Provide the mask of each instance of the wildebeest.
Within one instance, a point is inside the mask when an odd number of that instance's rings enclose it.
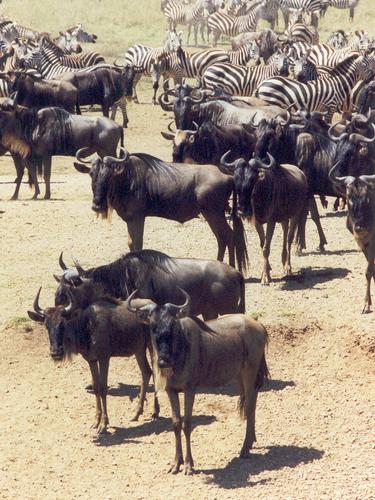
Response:
[[[221,262],[210,260],[170,257],[164,253],[153,250],[142,250],[126,254],[109,264],[85,270],[77,263],[77,268],[67,268],[60,254],[59,262],[65,273],[60,277],[56,277],[61,283],[57,290],[55,297],[56,306],[66,303],[67,299],[64,294],[64,283],[68,282],[82,289],[82,294],[85,300],[92,300],[85,286],[87,282],[101,285],[107,294],[124,300],[137,288],[139,297],[148,298],[159,304],[174,301],[180,294],[179,289],[185,289],[190,297],[190,311],[192,315],[202,315],[205,320],[214,319],[219,315],[245,312],[245,286],[242,274],[226,264]]]
[[[127,300],[128,308],[136,314],[138,320],[150,325],[150,333],[153,346],[153,366],[156,390],[166,390],[172,408],[172,420],[176,443],[176,453],[169,472],[178,473],[183,463],[185,467],[185,474],[193,474],[193,460],[191,452],[190,437],[192,429],[192,414],[196,388],[203,386],[220,386],[234,379],[238,382],[240,391],[239,406],[240,413],[247,422],[245,438],[240,454],[240,458],[247,458],[255,438],[255,414],[257,393],[268,373],[264,351],[267,343],[267,331],[261,324],[252,319],[240,314],[230,315],[205,323],[196,318],[187,317],[190,297],[185,293],[185,303],[179,306],[172,303],[162,305],[150,304],[138,308],[131,300],[136,296],[137,290]],[[183,420],[180,413],[179,393],[184,392],[184,415]],[[184,432],[186,441],[186,454],[183,458],[181,438],[181,428]]]
[[[247,162],[240,158],[232,163],[226,163],[226,154],[222,159],[220,168],[234,175],[235,191],[238,196],[238,214],[242,217],[248,218],[254,225],[258,233],[264,259],[264,265],[261,280],[261,284],[268,285],[271,279],[270,274],[271,267],[269,263],[270,246],[276,222],[282,223],[283,233],[282,264],[287,275],[291,274],[291,265],[290,261],[291,247],[300,218],[306,209],[308,188],[306,178],[302,171],[295,166],[286,164],[280,165],[268,152],[269,164],[257,158],[253,159]],[[267,223],[267,230],[265,235],[263,227],[263,223]]]
[[[343,132],[338,138],[339,142],[335,162],[329,174],[331,180],[346,198],[348,208],[347,227],[352,234],[367,260],[366,278],[367,282],[364,306],[361,313],[370,312],[372,303],[370,290],[371,284],[371,279],[375,277],[374,261],[375,257],[375,222],[374,218],[375,208],[375,184],[374,165],[368,164],[374,157],[375,125],[370,123],[373,133],[373,137],[368,137],[353,130]],[[356,115],[354,123],[359,119],[359,124],[368,125],[368,120],[364,117]],[[349,175],[342,174],[343,170],[346,171],[350,170],[357,173]],[[358,167],[354,171],[351,161]],[[366,165],[361,164],[361,155]]]
[[[141,326],[133,313],[129,312],[126,304],[111,297],[98,298],[90,305],[82,310],[75,303],[74,290],[67,288],[69,304],[43,309],[39,305],[40,288],[34,301],[33,311],[28,311],[29,317],[33,320],[44,324],[48,331],[50,346],[50,355],[57,362],[75,355],[80,354],[88,362],[93,380],[93,387],[96,398],[96,418],[92,427],[97,429],[99,433],[105,430],[109,422],[107,410],[107,386],[109,363],[111,357],[127,357],[135,355],[142,377],[140,396],[135,415],[133,420],[137,420],[142,413],[148,384],[152,373],[146,355],[146,349],[149,339],[149,331]],[[157,400],[155,399],[154,415],[157,416],[159,410]]]
[[[128,121],[124,99],[132,96],[132,88],[135,75],[138,71],[137,67],[127,65],[121,69],[114,67],[103,67],[93,68],[89,71],[66,72],[55,78],[70,83],[76,87],[78,94],[78,102],[80,106],[97,104],[102,107],[103,116],[108,117],[110,108],[115,106],[117,109],[117,103],[119,100],[123,113],[123,128],[127,127]]]
[[[204,122],[200,127],[195,123],[195,130],[176,130],[174,133],[160,132],[165,139],[173,141],[173,150],[172,157],[174,162],[187,163],[210,164],[219,165],[221,157],[226,151],[231,150],[231,154],[234,159],[241,157],[248,160],[252,157],[255,143],[255,139],[252,128],[247,128],[243,125],[230,125],[223,127],[210,122]]]
[[[10,92],[15,93],[14,104],[26,107],[32,107],[37,108],[41,107],[54,106],[60,107],[71,113],[77,112],[80,115],[80,110],[78,104],[78,93],[76,87],[68,82],[56,80],[44,80],[34,75],[16,71],[17,72],[11,72],[4,76],[9,82]]]
[[[75,162],[76,169],[81,172],[91,174],[93,198],[92,210],[106,217],[112,207],[127,224],[128,232],[128,242],[130,250],[142,250],[145,218],[149,216],[156,216],[183,223],[202,214],[215,236],[218,244],[218,260],[222,261],[227,247],[228,247],[230,265],[235,266],[235,254],[239,269],[246,268],[247,253],[242,222],[235,214],[233,218],[233,231],[227,221],[225,215],[229,197],[233,190],[233,178],[222,173],[214,165],[208,165],[203,168],[198,165],[189,165],[169,164],[153,156],[143,153],[130,154],[122,147],[123,159],[108,156],[103,159],[96,158],[91,161],[91,168]],[[79,150],[76,159],[81,159]]]
[[[12,153],[18,154],[22,159],[35,162],[40,160],[43,165],[43,174],[46,185],[45,199],[49,199],[51,194],[50,189],[51,163],[53,155],[74,156],[78,149],[85,147],[88,155],[97,152],[99,156],[116,155],[116,149],[119,141],[123,147],[123,131],[122,127],[106,117],[85,117],[71,114],[62,109],[54,107],[48,107],[40,109],[28,109],[8,106],[0,108],[0,144]]]

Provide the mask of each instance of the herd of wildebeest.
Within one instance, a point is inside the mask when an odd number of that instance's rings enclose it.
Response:
[[[98,52],[82,52],[82,44],[95,42],[97,37],[79,24],[59,33],[58,37],[21,26],[6,17],[0,20],[0,91],[4,99],[0,106],[0,152],[12,156],[17,172],[16,187],[12,200],[17,198],[25,168],[38,198],[38,174],[44,173],[46,199],[50,198],[51,159],[54,155],[76,156],[75,169],[90,175],[93,197],[92,210],[106,218],[113,208],[127,225],[130,252],[106,265],[84,270],[77,260],[68,268],[61,254],[55,305],[44,309],[39,304],[40,288],[28,316],[46,326],[52,359],[58,361],[80,353],[89,364],[96,401],[95,428],[101,433],[109,426],[106,399],[109,361],[112,356],[135,356],[143,378],[135,420],[142,414],[146,390],[152,374],[155,388],[153,417],[159,417],[158,390],[166,390],[171,404],[176,451],[170,471],[192,473],[193,461],[190,446],[191,422],[195,391],[198,386],[220,386],[234,379],[240,388],[239,410],[248,424],[240,456],[247,457],[255,439],[255,408],[258,391],[268,374],[265,353],[267,329],[245,314],[245,279],[248,259],[243,219],[249,220],[257,230],[264,259],[261,284],[271,283],[269,252],[276,222],[281,223],[283,231],[282,260],[286,275],[291,275],[291,246],[295,241],[297,253],[306,249],[305,228],[308,212],[317,227],[322,253],[326,242],[315,198],[318,194],[324,208],[327,204],[326,197],[335,197],[335,209],[347,205],[347,225],[367,259],[365,304],[362,312],[371,311],[370,283],[375,274],[375,113],[372,106],[375,89],[375,42],[365,30],[334,31],[325,42],[319,40],[318,22],[328,9],[349,7],[351,19],[359,0],[195,0],[162,0],[161,7],[168,23],[165,46],[156,49],[136,43],[109,65]],[[153,78],[153,103],[172,115],[168,130],[160,133],[172,143],[173,164],[144,153],[131,154],[124,146],[124,130],[128,123],[126,100],[137,102],[136,85],[142,75]],[[172,257],[155,250],[142,250],[145,217],[154,216],[184,222],[203,215],[218,242],[217,260]],[[211,38],[214,48],[184,50],[177,26],[183,24],[208,43]],[[104,117],[80,114],[83,108],[100,104]],[[216,48],[219,39],[226,43],[230,37],[233,49]],[[124,117],[122,126],[113,121],[119,106]],[[259,19],[267,19],[272,27],[256,30]],[[284,15],[285,32],[276,24],[279,11]],[[179,392],[184,392],[184,417],[180,415]],[[180,431],[186,436],[186,452],[183,457]],[[157,97],[160,77],[164,77],[162,93]],[[229,265],[222,263],[228,248]],[[341,113],[339,121],[332,122],[335,113]],[[130,113],[138,113],[136,103]]]

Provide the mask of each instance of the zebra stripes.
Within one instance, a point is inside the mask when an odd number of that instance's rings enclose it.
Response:
[[[229,37],[232,37],[244,32],[255,31],[259,19],[261,15],[261,9],[265,4],[265,0],[260,0],[253,4],[251,9],[246,15],[235,17],[221,12],[217,12],[209,16],[208,21],[208,32],[213,34],[213,46],[215,47],[220,36],[225,35]]]
[[[297,42],[292,45],[290,53],[292,58],[297,59],[302,58],[308,51],[308,60],[319,66],[325,66],[333,68],[344,60],[352,55],[359,55],[359,53],[347,47],[336,50],[332,47],[326,44],[311,45],[303,42]]]
[[[190,41],[191,27],[194,26],[194,31],[195,45],[197,45],[197,34],[199,25],[202,25],[201,34],[203,41],[205,41],[203,32],[204,24],[202,24],[205,16],[210,6],[209,0],[196,0],[195,4],[189,5],[182,4],[174,0],[170,0],[161,7],[167,20],[169,30],[175,30],[178,25],[188,25],[188,29],[187,44]]]
[[[321,11],[321,0],[278,0],[278,5],[279,3],[280,8],[284,9],[303,10],[311,12]]]
[[[251,67],[238,66],[227,63],[221,63],[215,64],[207,68],[203,75],[202,82],[203,88],[211,90],[219,88],[232,95],[247,96],[251,96],[262,82],[276,75],[288,74],[288,66],[287,57],[283,54],[278,54],[274,62],[270,64]]]
[[[349,9],[349,18],[352,22],[353,21],[354,17],[354,11],[359,2],[359,0],[324,0],[324,3],[327,4],[332,7],[340,9]]]
[[[297,22],[290,25],[286,31],[285,30],[285,35],[296,42],[301,41],[310,44],[310,45],[319,43],[319,35],[318,30],[314,26],[308,25],[302,22]]]
[[[287,78],[279,77],[272,78],[262,83],[258,89],[256,95],[270,104],[277,105],[286,108],[290,106],[297,109],[314,110],[323,112],[328,110],[330,119],[336,110],[340,110],[352,89],[358,79],[359,70],[361,69],[363,58],[353,55],[341,63],[332,71],[331,77],[310,82],[302,83]]]

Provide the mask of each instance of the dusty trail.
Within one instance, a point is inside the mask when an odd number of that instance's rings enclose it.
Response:
[[[247,311],[265,324],[270,334],[268,357],[272,380],[259,397],[257,420],[257,443],[250,461],[237,459],[245,429],[236,412],[236,388],[202,392],[197,398],[192,446],[197,472],[193,477],[171,476],[165,472],[174,452],[167,398],[162,397],[162,419],[151,423],[152,401],[150,394],[145,413],[138,423],[130,420],[140,377],[132,360],[112,359],[110,368],[109,433],[97,440],[90,428],[94,415],[94,397],[83,390],[90,376],[84,361],[77,357],[71,364],[56,365],[49,358],[47,332],[25,318],[38,288],[42,284],[41,305],[51,304],[55,287],[52,273],[59,271],[57,261],[60,251],[65,250],[67,262],[75,254],[85,266],[111,261],[127,249],[125,224],[114,214],[112,226],[95,218],[90,208],[91,198],[89,179],[74,172],[71,159],[56,159],[53,168],[53,200],[32,202],[26,185],[22,187],[22,201],[9,202],[13,186],[2,183],[15,179],[9,158],[1,158],[0,165],[0,225],[1,264],[0,275],[0,394],[0,498],[180,498],[188,495],[192,498],[327,498],[374,499],[375,486],[374,435],[374,314],[360,315],[365,288],[364,260],[346,229],[344,215],[328,212],[322,220],[329,244],[325,255],[313,251],[319,240],[310,222],[307,236],[308,250],[302,258],[293,257],[292,265],[298,279],[282,280],[280,228],[276,232],[271,252],[274,282],[267,288],[259,284],[261,260],[258,243],[253,230],[248,229],[249,251],[251,258],[250,277],[246,286]],[[215,258],[216,243],[205,222],[199,218],[184,225],[151,218],[146,224],[145,245],[176,256]],[[168,121],[157,106],[131,106],[131,128],[125,136],[129,151],[148,151],[166,159],[170,157],[169,145],[158,134]]]

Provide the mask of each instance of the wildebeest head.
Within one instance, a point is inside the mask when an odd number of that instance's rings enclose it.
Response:
[[[179,319],[189,315],[190,296],[184,290],[180,289],[186,301],[181,305],[176,305],[171,303],[167,303],[163,305],[158,305],[154,303],[149,304],[136,308],[132,306],[132,302],[136,297],[138,290],[135,290],[128,298],[126,302],[128,309],[136,314],[138,320],[150,326],[151,339],[154,347],[157,358],[157,363],[159,368],[174,368],[179,355],[183,354],[181,351],[181,325]]]
[[[175,92],[175,100],[173,106],[166,101],[167,92],[163,93],[159,98],[159,102],[162,108],[169,111],[173,108],[177,128],[183,130],[190,129],[193,121],[197,121],[196,119],[199,109],[199,104],[202,103],[206,96],[205,92],[187,85],[176,85]]]
[[[338,176],[337,171],[341,163],[337,161],[329,173],[329,177],[341,193],[346,196],[348,208],[348,225],[358,243],[362,249],[367,245],[375,229],[374,221],[375,201],[374,191],[375,187],[375,175],[361,175],[357,177],[353,176]]]
[[[56,361],[61,361],[64,357],[66,353],[64,348],[66,319],[70,318],[74,310],[73,302],[70,300],[67,306],[62,305],[45,309],[42,309],[39,304],[39,298],[41,290],[41,287],[40,287],[33,304],[33,311],[29,310],[28,314],[31,320],[44,324],[48,331],[50,346],[50,356]]]
[[[194,163],[189,153],[194,144],[196,136],[199,130],[199,126],[193,121],[194,129],[196,130],[172,130],[171,123],[167,126],[171,133],[161,132],[163,137],[168,140],[173,140],[173,151],[172,156],[174,162],[179,162]]]
[[[372,167],[366,163],[374,163],[375,124],[370,123],[371,115],[371,109],[367,116],[359,114],[354,114],[350,122],[345,127],[341,134],[338,136],[335,135],[335,130],[340,123],[339,122],[331,126],[328,132],[330,139],[337,143],[335,162],[337,162],[340,167],[345,169],[345,173],[350,173],[358,176],[363,173],[367,174],[374,172],[367,170]],[[354,173],[352,168],[358,169]]]
[[[291,120],[291,116],[288,111],[287,119],[283,120],[280,116],[269,120],[263,119],[255,126],[255,120],[256,114],[253,116],[252,123],[256,130],[256,144],[254,152],[254,156],[258,158],[266,158],[267,154],[268,153],[277,158],[279,157],[279,153],[280,147],[284,147],[284,144],[280,144],[284,130],[289,124]]]
[[[267,154],[270,161],[268,165],[262,160],[256,158],[252,159],[248,162],[241,158],[231,163],[226,163],[226,158],[229,154],[229,150],[222,158],[220,164],[220,168],[228,173],[232,172],[234,179],[235,189],[238,196],[238,207],[237,211],[239,216],[248,218],[252,218],[254,215],[255,209],[252,197],[257,182],[264,179],[265,175],[265,171],[273,169],[276,165],[275,159],[268,153]]]
[[[104,158],[96,157],[90,161],[83,160],[82,156],[87,148],[83,148],[76,152],[76,158],[80,163],[75,162],[74,165],[77,170],[82,173],[87,173],[91,176],[93,196],[93,201],[92,208],[96,213],[106,215],[108,211],[108,202],[107,197],[109,186],[114,176],[122,174],[125,168],[130,156],[128,152],[124,148],[120,148],[122,158],[115,158],[111,156],[105,156]],[[91,167],[87,167],[81,163],[91,163]]]

